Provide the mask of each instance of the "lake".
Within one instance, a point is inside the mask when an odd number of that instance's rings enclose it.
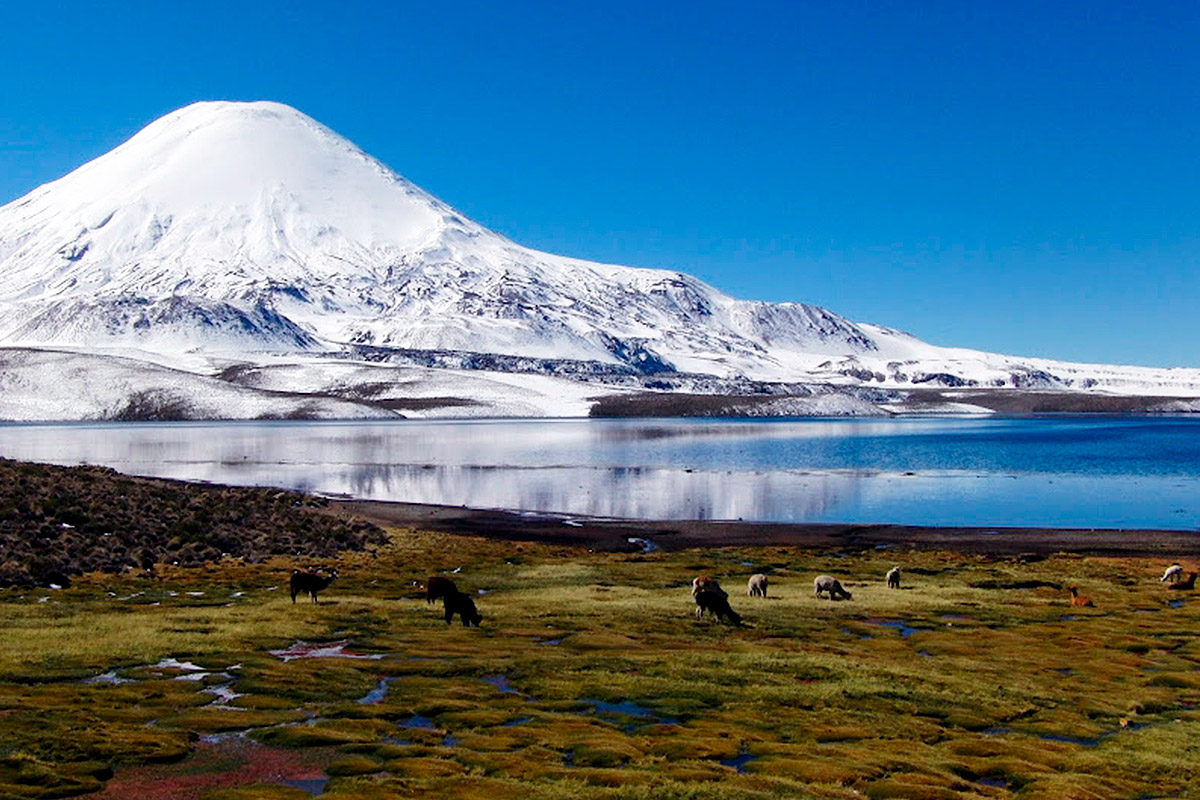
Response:
[[[99,463],[132,474],[243,485],[269,485],[351,497],[613,517],[992,526],[1026,526],[1200,529],[1200,420],[1182,417],[957,418],[714,420],[710,419],[409,421],[42,424],[0,424],[0,457],[62,464]]]

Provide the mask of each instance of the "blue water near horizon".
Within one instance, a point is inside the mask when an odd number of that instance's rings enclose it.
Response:
[[[1200,529],[1200,418],[1055,416],[1028,418],[964,417],[731,420],[698,419],[147,423],[0,424],[0,457],[65,464],[94,463],[135,474],[245,485],[268,485],[363,498],[611,517],[953,525]]]

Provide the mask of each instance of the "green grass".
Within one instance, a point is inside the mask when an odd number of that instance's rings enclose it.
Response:
[[[377,555],[346,554],[336,562],[342,576],[316,605],[288,601],[286,560],[161,571],[158,578],[89,576],[65,591],[0,591],[0,797],[59,797],[95,790],[108,780],[110,794],[140,770],[188,773],[208,734],[249,729],[242,746],[262,755],[301,753],[325,770],[327,797],[566,798],[903,798],[990,797],[1069,798],[1198,797],[1200,774],[1200,597],[1171,608],[1158,561],[1060,556],[1029,564],[942,553],[827,553],[772,547],[619,555],[396,531]],[[459,588],[473,592],[484,618],[481,630],[445,625],[412,582],[456,567]],[[694,618],[689,581],[699,572],[719,577],[747,624],[738,628]],[[220,709],[203,689],[224,680],[176,681],[177,672],[151,667],[170,657],[235,676],[236,698]],[[300,641],[342,641],[356,658],[281,660],[267,652]],[[195,792],[212,800],[298,797],[298,789],[264,781]],[[812,598],[813,575],[839,575],[855,599],[838,603]],[[745,597],[745,579],[758,570],[772,575],[768,599]],[[1071,609],[1064,587],[1074,583],[1097,602],[1095,609]],[[905,567],[905,589],[888,590],[882,574],[897,561]],[[114,669],[131,683],[87,685],[80,680]],[[380,703],[356,702],[386,677],[391,679]],[[1044,583],[1029,589],[1004,588],[1030,580]],[[720,762],[744,757],[742,772]],[[888,621],[918,629],[906,637]]]

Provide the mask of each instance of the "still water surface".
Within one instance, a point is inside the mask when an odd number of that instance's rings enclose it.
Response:
[[[62,464],[99,463],[127,473],[245,485],[271,485],[354,497],[616,517],[1003,526],[1136,527],[1200,529],[1200,420],[1181,418],[1053,418],[1025,419],[957,418],[754,420],[543,420],[0,425],[0,456]]]

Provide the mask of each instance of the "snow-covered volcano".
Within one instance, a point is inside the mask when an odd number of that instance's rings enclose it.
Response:
[[[527,249],[465,218],[329,129],[286,105],[269,102],[205,102],[185,107],[154,122],[109,153],[0,209],[0,346],[152,354],[149,359],[172,366],[207,358],[209,377],[235,361],[261,364],[320,355],[318,362],[386,360],[388,353],[426,353],[412,362],[422,368],[536,372],[539,361],[596,366],[591,374],[625,375],[690,374],[689,392],[703,375],[726,379],[907,388],[929,385],[1102,390],[1183,396],[1200,396],[1200,372],[1074,365],[931,346],[898,331],[852,322],[815,305],[736,300],[681,272],[603,265]],[[296,386],[294,370],[279,387],[257,372],[258,390],[347,396],[338,386]],[[642,381],[636,388],[679,388],[683,383]]]
[[[289,106],[273,103],[205,102],[186,107],[152,123],[120,147],[0,210],[0,342],[11,344],[118,344],[159,351],[183,349],[261,351],[329,349],[349,344],[623,362],[650,369],[675,369],[723,374],[781,372],[774,350],[829,355],[873,352],[877,347],[869,334],[837,315],[810,305],[737,301],[682,273],[611,266],[554,256],[521,247],[460,215],[333,132]]]

